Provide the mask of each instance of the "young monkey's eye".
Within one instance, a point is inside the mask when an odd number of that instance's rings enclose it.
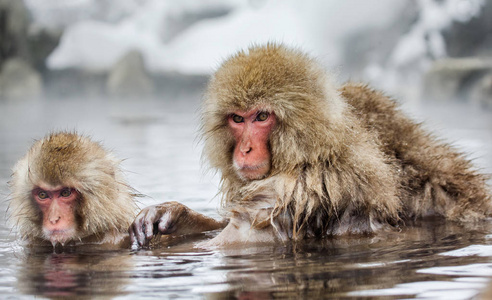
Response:
[[[37,195],[38,198],[40,199],[44,199],[48,198],[48,194],[44,191],[39,191]]]
[[[244,121],[244,118],[241,116],[234,114],[232,116],[232,120],[236,123],[240,123]]]
[[[261,112],[257,115],[256,120],[259,121],[264,121],[268,119],[269,115],[269,113],[265,112]]]
[[[64,189],[60,192],[60,196],[65,197],[67,197],[71,195],[71,193],[72,193],[70,189]]]

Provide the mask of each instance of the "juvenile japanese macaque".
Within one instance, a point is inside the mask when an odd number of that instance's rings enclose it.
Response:
[[[11,199],[9,208],[10,216],[23,238],[31,244],[50,242],[55,246],[59,244],[105,243],[118,245],[129,244],[128,228],[135,215],[136,207],[133,190],[125,181],[117,159],[109,152],[103,149],[100,144],[92,141],[88,138],[74,133],[61,132],[51,134],[36,142],[24,157],[14,166],[11,183]]]
[[[228,223],[208,220],[178,203],[157,205],[141,212],[130,229],[133,242],[143,245],[151,239],[153,225],[163,234],[179,234],[225,226],[224,230],[213,239],[199,246],[209,246],[253,242],[267,242],[349,234],[368,234],[402,225],[404,221],[436,216],[459,222],[471,222],[482,220],[491,215],[491,199],[486,176],[477,173],[464,155],[430,135],[403,114],[393,100],[365,85],[349,83],[338,88],[332,84],[329,77],[315,61],[301,52],[280,45],[271,44],[238,53],[224,62],[209,83],[202,110],[204,149],[204,156],[213,168],[221,172],[220,194]],[[197,227],[195,220],[203,224]]]

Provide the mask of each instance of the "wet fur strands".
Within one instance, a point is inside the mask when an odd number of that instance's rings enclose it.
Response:
[[[74,234],[67,242],[72,241],[76,242],[86,238],[91,238],[97,241],[116,239],[118,235],[125,235],[129,226],[135,215],[136,205],[134,201],[134,191],[126,182],[120,168],[120,161],[109,152],[102,148],[100,144],[92,141],[88,138],[74,133],[62,132],[51,134],[36,142],[28,152],[14,167],[10,186],[12,191],[9,208],[10,219],[17,227],[22,237],[29,241],[49,239],[43,229],[43,215],[33,198],[33,191],[37,188],[63,186],[73,188],[79,196],[73,204],[74,223]]]
[[[274,44],[269,44],[240,52],[225,61],[212,78],[205,97],[202,118],[205,156],[212,168],[220,171],[222,176],[221,190],[224,206],[236,221],[242,219],[253,224],[253,229],[271,227],[281,239],[346,234],[366,234],[394,226],[405,220],[434,216],[440,216],[452,221],[470,222],[484,219],[492,214],[490,190],[486,183],[487,177],[476,172],[464,155],[433,137],[401,112],[394,101],[383,94],[363,85],[350,83],[337,88],[333,85],[329,77],[316,61],[297,50]],[[269,148],[271,152],[271,169],[262,179],[249,181],[237,175],[231,160],[235,141],[227,125],[227,116],[236,111],[248,111],[258,109],[275,115],[276,123],[269,137]]]

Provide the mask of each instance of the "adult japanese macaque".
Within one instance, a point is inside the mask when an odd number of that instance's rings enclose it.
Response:
[[[220,191],[227,221],[219,222],[207,218],[178,203],[166,203],[145,209],[137,217],[130,230],[133,242],[144,246],[152,237],[154,227],[162,234],[179,234],[202,231],[224,226],[224,230],[214,238],[198,246],[208,246],[255,242],[267,242],[349,234],[368,234],[402,225],[404,221],[435,216],[458,222],[472,222],[484,219],[492,214],[490,192],[486,183],[487,177],[474,171],[469,161],[456,150],[434,138],[402,113],[395,102],[383,94],[364,85],[350,83],[337,88],[330,82],[330,78],[315,61],[299,51],[281,45],[269,44],[237,53],[222,64],[209,83],[202,110],[204,149],[204,155],[213,169],[220,171],[221,177]]]
[[[14,166],[12,178],[10,182],[11,192],[11,199],[9,207],[10,217],[23,237],[31,244],[41,244],[50,242],[54,247],[58,244],[65,245],[92,243],[111,244],[122,246],[126,243],[129,247],[128,228],[135,215],[136,207],[133,190],[125,181],[119,165],[120,161],[98,144],[85,137],[74,133],[63,132],[51,134],[36,142],[24,157]]]

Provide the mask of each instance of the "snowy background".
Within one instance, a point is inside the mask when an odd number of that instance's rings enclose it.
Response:
[[[171,73],[185,75],[210,75],[224,58],[251,45],[274,41],[301,48],[313,55],[342,81],[349,79],[367,81],[392,93],[418,97],[420,89],[415,93],[415,86],[420,86],[423,75],[431,69],[434,61],[450,57],[449,43],[459,44],[459,38],[453,32],[471,22],[484,17],[484,11],[491,6],[490,0],[416,0],[410,1],[378,0],[312,1],[218,0],[184,1],[161,0],[66,0],[24,0],[30,15],[30,32],[60,32],[58,43],[45,59],[45,65],[48,71],[74,69],[97,73],[109,72],[128,53],[135,50],[141,54],[146,71],[152,74]],[[473,50],[486,49],[488,44],[471,46],[457,55],[464,56],[476,55]],[[483,42],[487,43],[487,37],[480,37]]]

